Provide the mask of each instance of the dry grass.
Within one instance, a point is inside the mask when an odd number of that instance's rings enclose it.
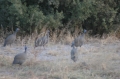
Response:
[[[57,43],[57,44],[54,42],[50,42],[46,48],[38,47],[35,50],[33,46],[34,44],[34,39],[30,39],[29,37],[24,38],[22,42],[24,42],[19,44],[14,44],[10,47],[11,46],[4,47],[6,48],[0,47],[0,79],[120,79],[120,55],[120,50],[119,52],[120,46],[120,41],[114,36],[109,36],[106,38],[102,39],[90,37],[88,38],[89,37],[86,38],[87,40],[85,44],[80,48],[78,48],[79,54],[79,59],[75,64],[70,58],[70,53],[71,49],[70,44],[73,39],[68,33],[67,37],[61,40],[62,42],[61,41],[62,44]],[[29,40],[28,42],[27,40],[28,51],[27,56],[28,54],[28,57],[26,61],[22,66],[17,65],[13,65],[12,67],[12,62],[14,57],[16,54],[24,51],[24,43],[25,43],[28,38]],[[57,39],[54,35],[55,41],[57,40]]]

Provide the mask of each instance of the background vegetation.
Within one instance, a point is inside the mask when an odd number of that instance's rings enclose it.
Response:
[[[43,28],[47,28],[51,30],[53,32],[56,30],[60,30],[64,29],[71,32],[72,33],[77,32],[75,31],[79,32],[83,29],[82,28],[89,30],[91,30],[91,34],[98,34],[102,35],[104,33],[111,33],[111,32],[116,30],[117,28],[117,33],[119,33],[120,34],[119,30],[120,30],[119,24],[120,22],[120,1],[118,0],[0,0],[0,19],[1,29],[3,29],[5,34],[8,31],[15,30],[16,27],[20,27],[18,28],[22,29],[21,32],[22,33],[30,34],[36,31],[39,33]]]

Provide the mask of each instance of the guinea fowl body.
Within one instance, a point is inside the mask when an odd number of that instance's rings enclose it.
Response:
[[[83,35],[81,35],[74,39],[74,41],[72,43],[71,47],[76,46],[76,47],[80,47],[84,44],[85,40],[85,36],[86,30],[84,30],[82,34]]]
[[[49,30],[47,30],[46,35],[40,38],[36,38],[35,43],[35,47],[41,46],[45,46],[49,41]]]
[[[22,65],[25,61],[27,57],[26,53],[27,51],[27,47],[25,45],[25,51],[22,53],[17,54],[14,58],[13,64],[17,64]]]
[[[71,58],[75,63],[78,59],[78,55],[77,48],[76,49],[74,45],[71,51]]]
[[[16,33],[17,33],[19,29],[18,27],[14,33],[10,35],[5,39],[3,47],[5,47],[7,45],[11,45],[13,42],[14,44],[14,42],[16,38]]]

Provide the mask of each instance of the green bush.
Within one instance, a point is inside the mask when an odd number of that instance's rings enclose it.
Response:
[[[92,34],[98,34],[102,35],[104,33],[109,33],[115,29],[113,28],[117,28],[112,25],[116,24],[119,24],[120,22],[120,1],[118,0],[28,0],[30,1],[26,0],[0,0],[0,25],[1,23],[4,27],[4,29],[8,28],[6,29],[12,30],[16,28],[17,27],[21,28],[23,33],[27,33],[30,34],[34,32],[36,30],[40,31],[42,28],[55,29],[62,29],[66,28],[70,31],[73,31],[71,32],[72,34],[74,30],[75,32],[75,28],[78,28],[80,31],[82,27],[88,30],[92,30]]]

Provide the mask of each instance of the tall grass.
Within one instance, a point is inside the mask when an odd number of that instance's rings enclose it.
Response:
[[[103,38],[93,37],[87,35],[86,39],[86,43],[80,48],[78,48],[79,55],[79,59],[75,64],[70,58],[70,53],[71,49],[70,45],[74,38],[70,33],[71,32],[67,32],[65,36],[64,34],[64,30],[63,33],[61,33],[59,37],[55,34],[58,32],[53,33],[51,37],[50,35],[50,43],[45,47],[48,49],[43,49],[40,47],[34,49],[34,42],[35,38],[30,38],[30,36],[26,36],[21,40],[20,41],[21,37],[19,37],[19,43],[18,41],[10,47],[10,46],[4,47],[6,48],[0,47],[0,79],[119,79],[120,77],[120,66],[119,68],[120,62],[120,56],[119,58],[120,52],[119,50],[120,46],[120,42],[118,38],[114,35],[110,34]],[[27,54],[28,56],[26,62],[21,66],[17,65],[13,65],[12,67],[12,62],[15,55],[24,51],[24,47],[22,47],[26,44],[28,46],[28,50]],[[52,59],[45,60],[44,58],[42,59],[40,59],[41,56],[46,57],[51,57]],[[34,33],[32,37],[35,37],[38,35],[35,36]]]

